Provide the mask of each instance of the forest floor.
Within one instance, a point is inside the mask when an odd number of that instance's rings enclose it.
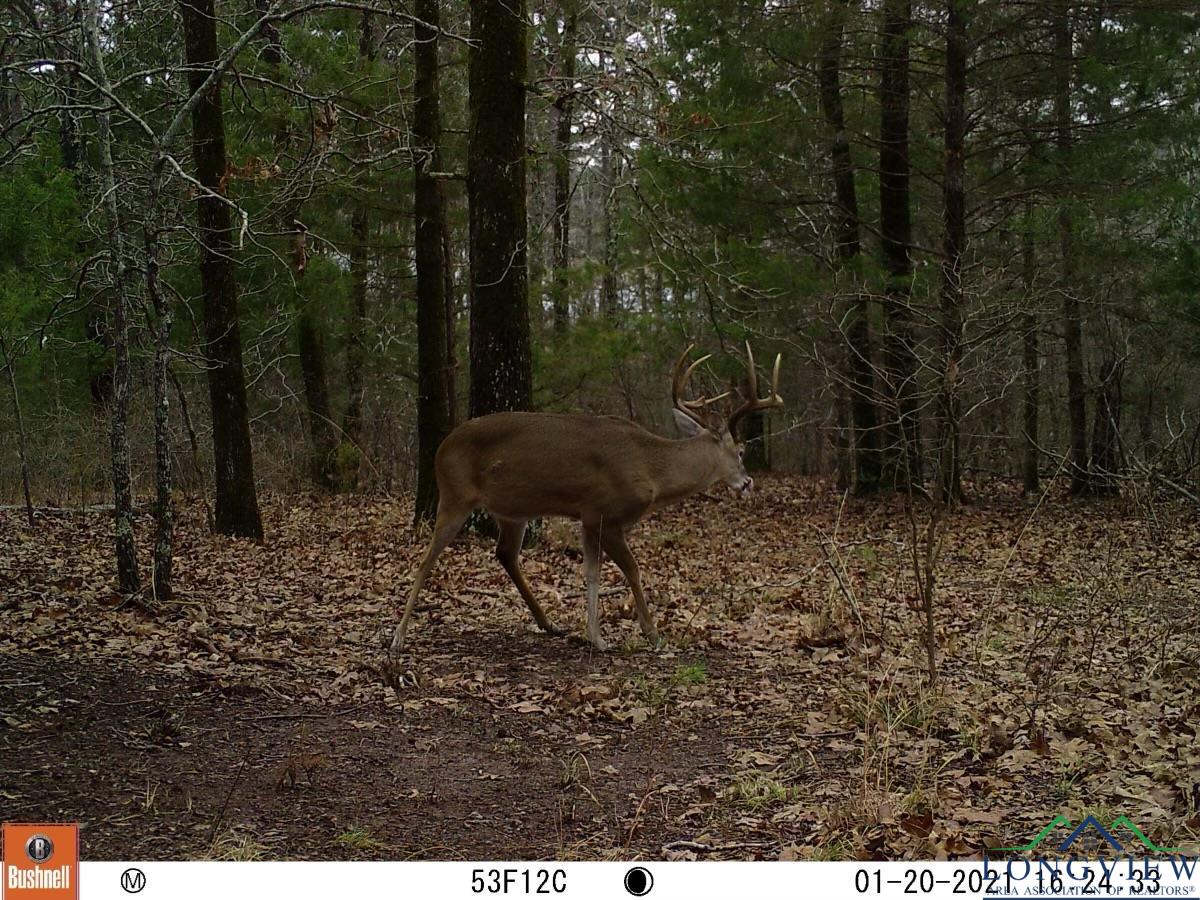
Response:
[[[940,679],[929,687],[912,544],[924,541],[925,513],[910,518],[901,499],[841,502],[827,482],[768,477],[754,498],[700,497],[648,519],[631,538],[666,646],[651,649],[617,608],[627,597],[615,566],[604,567],[607,653],[538,632],[485,540],[464,536],[443,555],[426,589],[401,666],[388,668],[381,646],[424,544],[409,529],[410,507],[401,499],[277,497],[264,500],[265,544],[208,536],[199,505],[184,505],[179,521],[176,601],[160,609],[119,602],[113,591],[110,525],[102,512],[43,515],[31,529],[18,511],[0,511],[0,820],[80,821],[85,859],[227,858],[913,858],[977,856],[987,848],[1024,844],[1053,816],[1128,818],[1160,845],[1195,847],[1200,838],[1200,532],[1195,514],[1167,503],[1143,510],[1121,501],[1073,503],[1053,492],[1033,505],[1004,485],[980,486],[988,497],[941,522],[935,614]],[[552,522],[522,559],[552,619],[582,633],[584,605],[577,531],[571,523]],[[150,547],[152,522],[138,522],[140,547]]]

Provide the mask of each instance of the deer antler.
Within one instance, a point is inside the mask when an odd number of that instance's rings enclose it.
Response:
[[[781,362],[781,355],[777,354],[773,367],[771,392],[768,398],[758,398],[757,376],[755,363],[749,341],[746,345],[748,359],[747,366],[747,398],[730,416],[727,426],[729,433],[736,436],[736,428],[741,418],[750,413],[767,409],[784,406],[784,401],[778,392],[779,373]]]
[[[729,392],[710,398],[701,398],[693,400],[684,399],[683,394],[693,372],[712,355],[706,355],[686,365],[689,356],[696,345],[690,344],[673,365],[672,376],[672,398],[675,408],[690,418],[702,427],[709,428],[709,423],[699,414],[707,407],[729,396]]]

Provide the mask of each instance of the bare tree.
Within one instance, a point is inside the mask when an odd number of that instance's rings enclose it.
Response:
[[[439,180],[441,132],[438,69],[440,17],[439,0],[417,0],[415,9],[419,22],[414,23],[416,77],[412,134],[416,170],[414,182],[415,240],[415,263],[417,279],[418,374],[417,423],[418,452],[415,521],[431,521],[437,512],[437,484],[434,465],[436,452],[453,424],[448,386],[450,375],[448,355],[444,245],[445,215],[442,186]]]
[[[195,100],[190,103],[193,132],[192,146],[197,180],[204,192],[196,200],[200,240],[200,274],[203,303],[208,381],[212,414],[216,493],[215,524],[221,534],[262,539],[263,532],[256,494],[240,333],[233,235],[229,207],[223,196],[227,164],[219,72],[213,71],[219,57],[213,0],[180,0],[189,86]]]
[[[557,92],[554,103],[555,119],[552,305],[555,330],[560,334],[566,332],[570,322],[568,274],[570,263],[571,162],[578,23],[577,0],[559,0],[562,23],[556,62]]]
[[[1085,382],[1082,319],[1075,269],[1074,226],[1069,187],[1072,171],[1072,95],[1073,43],[1070,0],[1051,0],[1054,42],[1054,113],[1060,198],[1058,215],[1061,259],[1061,291],[1063,303],[1063,335],[1066,354],[1067,397],[1069,421],[1069,455],[1071,494],[1085,493],[1088,488],[1086,416],[1086,386]]]
[[[953,505],[962,499],[960,446],[960,403],[958,393],[962,362],[964,279],[964,256],[967,238],[966,224],[965,143],[967,132],[966,100],[968,59],[967,26],[963,0],[946,0],[947,24],[946,41],[943,206],[944,239],[941,292],[941,339],[943,368],[939,393],[939,453],[938,468],[940,496],[943,502]]]
[[[834,228],[837,266],[841,275],[851,280],[851,295],[842,313],[845,322],[844,375],[853,434],[852,446],[846,449],[853,455],[852,476],[853,490],[861,496],[878,491],[881,473],[878,424],[875,404],[874,353],[870,324],[869,297],[858,282],[856,268],[861,253],[860,220],[853,159],[846,125],[841,85],[841,59],[846,16],[850,0],[836,0],[827,21],[821,47],[818,73],[822,113],[830,136],[830,163],[836,203]]]
[[[532,402],[531,340],[527,292],[526,153],[525,101],[526,39],[526,3],[522,0],[500,3],[483,0],[471,0],[470,9],[468,193],[470,210],[471,286],[471,374],[470,413],[473,418],[498,411],[530,409]]]
[[[887,419],[886,482],[905,491],[921,485],[923,476],[918,375],[919,369],[911,307],[911,291],[913,275],[909,145],[909,33],[912,23],[912,0],[883,0],[879,64],[881,120],[879,145],[880,235],[888,281],[885,303],[884,365],[890,402],[894,405],[894,414]]]
[[[130,292],[132,288],[130,257],[118,206],[111,119],[106,102],[96,110],[98,167],[102,191],[102,202],[109,253],[112,294],[112,325],[110,331],[114,352],[112,401],[110,405],[110,443],[114,498],[115,547],[119,590],[127,596],[141,590],[133,527],[132,490],[128,419],[131,386],[129,349],[130,331]],[[85,7],[80,21],[83,40],[90,63],[92,77],[100,92],[108,96],[112,93],[100,41],[100,0],[83,0]]]

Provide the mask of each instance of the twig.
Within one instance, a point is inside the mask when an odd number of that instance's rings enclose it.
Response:
[[[241,763],[236,776],[229,788],[210,832],[209,844],[212,845],[215,840],[217,830],[224,818],[225,814],[233,793],[240,782],[245,768],[248,761],[248,754],[243,754]]]

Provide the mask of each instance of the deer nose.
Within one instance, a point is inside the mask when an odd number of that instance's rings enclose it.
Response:
[[[754,488],[754,481],[752,477],[747,476],[746,480],[743,485],[742,490],[742,494],[747,494],[753,492]]]

